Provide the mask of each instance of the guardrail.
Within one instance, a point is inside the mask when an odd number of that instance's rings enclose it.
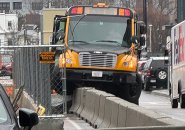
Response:
[[[115,129],[115,130],[119,129],[140,130],[140,129],[145,130],[160,130],[158,129],[180,130],[185,129],[185,122],[184,122],[177,120],[171,118],[141,107],[134,104],[130,103],[111,94],[91,88],[77,88],[73,96],[73,103],[71,108],[70,111],[80,117],[91,125],[95,128],[102,129]]]

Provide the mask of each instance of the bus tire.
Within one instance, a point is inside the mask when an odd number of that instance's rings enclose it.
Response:
[[[133,84],[128,84],[121,86],[120,87],[121,91],[118,92],[120,92],[119,96],[120,94],[120,97],[132,103],[139,105],[139,98],[141,94],[142,89],[142,85],[140,80],[138,79],[137,78],[137,83]]]
[[[181,108],[185,108],[185,94],[180,94],[180,98],[179,96],[180,102],[180,106]]]
[[[142,86],[141,85],[139,86],[135,84],[131,84],[133,85],[129,85],[125,86],[125,92],[124,90],[125,99],[128,101],[138,105],[139,103],[139,99],[141,92]]]

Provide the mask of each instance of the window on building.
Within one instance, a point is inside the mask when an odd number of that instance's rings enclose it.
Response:
[[[8,29],[12,29],[12,21],[8,21]]]
[[[166,2],[166,8],[169,9],[170,5],[170,1],[168,0],[163,0],[164,2],[165,4]]]
[[[13,9],[16,10],[21,10],[22,8],[22,2],[13,2]]]
[[[55,0],[51,1],[51,6],[57,8],[61,7],[60,6],[60,4],[58,0]]]
[[[8,46],[11,45],[13,45],[12,39],[10,37],[8,40]]]
[[[43,8],[43,3],[41,2],[32,2],[32,10],[42,10]]]
[[[49,38],[49,44],[52,44],[52,34]]]
[[[9,12],[10,8],[10,2],[0,2],[0,10],[5,10],[5,12]]]

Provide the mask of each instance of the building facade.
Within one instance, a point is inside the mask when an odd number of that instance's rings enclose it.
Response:
[[[0,20],[1,18],[0,23],[0,46],[13,45],[14,45],[15,39],[16,39],[16,35],[18,31],[18,18],[17,14],[10,14],[0,13]]]
[[[177,21],[178,23],[184,20],[185,20],[185,0],[177,0]]]
[[[17,13],[21,15],[24,15],[33,11],[39,11],[43,9],[43,7],[47,7],[48,6],[48,2],[45,0],[0,0],[0,12],[11,13]]]
[[[41,22],[41,30],[42,44],[50,44],[52,40],[53,30],[53,24],[55,15],[65,15],[67,8],[57,8],[59,9],[53,8],[53,9],[51,8],[49,9],[43,9],[40,22]]]

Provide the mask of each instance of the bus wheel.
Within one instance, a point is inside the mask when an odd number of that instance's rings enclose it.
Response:
[[[120,97],[130,102],[138,105],[139,103],[139,98],[141,93],[142,87],[141,85],[131,84],[133,85],[129,84],[131,85],[123,85],[119,87],[120,91],[119,92],[119,97]]]
[[[185,95],[184,94],[180,94],[180,98],[179,96],[180,102],[180,106],[181,108],[185,108]]]
[[[178,103],[177,99],[171,99],[171,107],[173,108],[177,108],[178,107]]]

